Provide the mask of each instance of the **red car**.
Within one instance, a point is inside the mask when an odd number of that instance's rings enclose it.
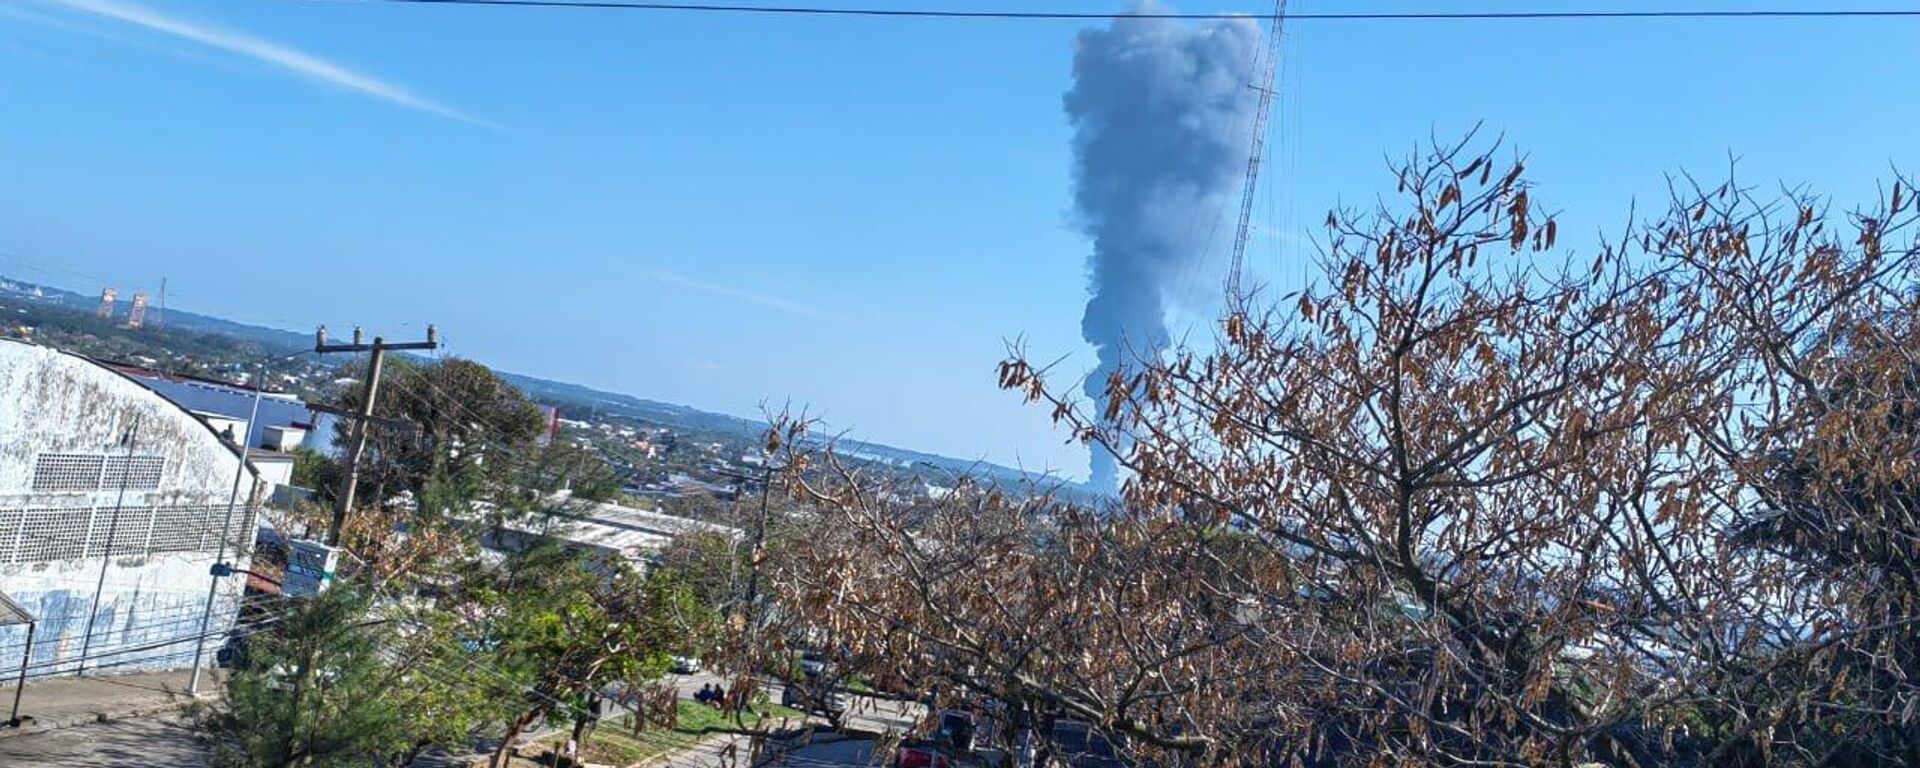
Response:
[[[894,768],[951,768],[951,763],[947,756],[928,746],[902,746],[896,753]]]

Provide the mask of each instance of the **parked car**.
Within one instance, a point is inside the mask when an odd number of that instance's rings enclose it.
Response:
[[[895,753],[893,768],[952,768],[953,762],[939,747],[931,743],[916,741],[903,742]]]
[[[824,683],[808,680],[795,680],[782,687],[781,705],[811,713],[822,713],[837,718],[844,714],[846,710],[844,698],[840,693]]]
[[[238,669],[245,668],[249,662],[250,637],[248,633],[236,632],[229,636],[220,648],[216,651],[215,658],[216,666],[228,669]]]
[[[973,749],[978,722],[973,714],[963,710],[949,709],[941,712],[938,720],[936,736],[939,741],[962,753],[969,752]]]
[[[1138,763],[1125,755],[1126,744],[1120,736],[1101,732],[1088,722],[1062,720],[1055,723],[1051,740],[1055,756],[1074,768],[1132,768]]]
[[[807,678],[818,678],[826,672],[826,659],[824,655],[815,651],[805,651],[801,653],[799,665],[802,672]]]
[[[671,672],[678,674],[692,674],[700,672],[702,668],[700,661],[696,658],[685,656],[675,656],[672,663]]]

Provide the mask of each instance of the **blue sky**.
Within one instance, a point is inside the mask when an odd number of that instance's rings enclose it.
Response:
[[[404,336],[437,321],[452,350],[498,367],[746,416],[790,400],[865,439],[1083,476],[1085,454],[1052,430],[1044,412],[994,388],[993,368],[1012,339],[1071,373],[1093,365],[1078,332],[1087,247],[1068,221],[1068,129],[1061,108],[1078,23],[795,18],[257,0],[0,0],[0,273],[84,290],[168,287],[171,306],[302,331],[321,323]],[[1298,283],[1326,208],[1389,192],[1384,161],[1431,135],[1453,137],[1478,122],[1528,153],[1542,202],[1565,210],[1563,243],[1659,201],[1669,172],[1723,173],[1733,155],[1747,183],[1802,182],[1847,202],[1868,197],[1892,167],[1915,167],[1913,84],[1920,20],[1302,22],[1292,25],[1250,265],[1282,290]],[[1592,8],[1600,3],[1294,1],[1293,10]],[[945,0],[924,6],[1035,9],[1040,0]],[[1179,10],[1256,10],[1265,4],[1187,1]],[[1058,0],[1047,7],[1105,11],[1119,3]],[[1202,324],[1210,308],[1187,305],[1173,326]],[[1690,8],[1812,7],[1760,0]],[[1232,211],[1223,211],[1217,249],[1230,245]]]

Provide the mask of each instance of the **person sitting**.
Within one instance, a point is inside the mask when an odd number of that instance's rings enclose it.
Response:
[[[712,684],[703,684],[701,689],[694,695],[694,700],[698,703],[705,704],[709,704],[714,700],[715,696]]]

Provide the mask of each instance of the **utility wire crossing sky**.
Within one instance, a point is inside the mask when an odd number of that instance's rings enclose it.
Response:
[[[1374,12],[1204,13],[1161,12],[975,11],[951,9],[892,9],[853,7],[621,2],[617,0],[318,0],[327,2],[461,5],[751,14],[1019,20],[1106,20],[1124,17],[1176,20],[1276,19],[1313,21],[1504,20],[1555,19],[1666,19],[1920,17],[1920,9],[1690,9],[1626,11],[1589,10],[1553,11]]]

